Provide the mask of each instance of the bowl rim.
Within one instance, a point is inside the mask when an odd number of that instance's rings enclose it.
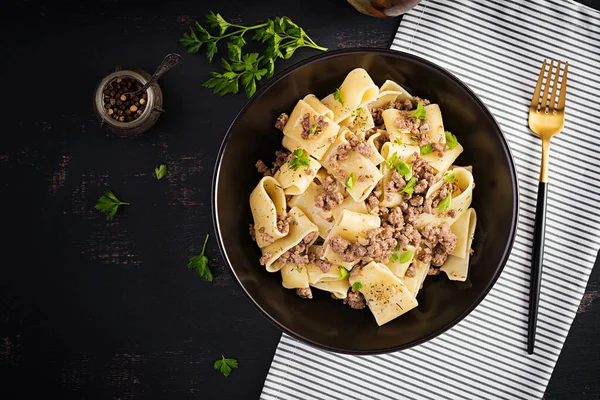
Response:
[[[248,100],[232,121],[223,139],[218,151],[213,172],[211,191],[211,213],[217,242],[222,258],[227,265],[230,273],[237,283],[250,303],[270,322],[283,332],[300,341],[320,349],[343,354],[365,355],[384,354],[407,349],[426,342],[438,336],[453,327],[469,315],[482,301],[487,295],[495,284],[502,272],[507,262],[513,246],[516,234],[519,211],[519,195],[518,178],[513,157],[508,143],[500,126],[488,108],[476,94],[461,80],[448,70],[428,60],[413,54],[401,51],[379,48],[357,47],[328,51],[302,60],[285,69],[274,76]],[[401,345],[378,349],[364,350],[356,350],[325,345],[312,340],[289,329],[269,314],[248,292],[238,277],[227,255],[223,241],[218,219],[217,200],[217,187],[223,156],[233,128],[237,122],[248,110],[256,99],[271,89],[275,84],[302,67],[323,60],[351,54],[362,54],[390,56],[399,59],[409,60],[424,64],[440,72],[462,88],[478,105],[486,116],[498,130],[503,151],[508,160],[510,175],[510,179],[513,191],[512,202],[513,203],[509,239],[506,244],[500,261],[496,267],[492,278],[482,292],[468,308],[443,327],[417,340]]]

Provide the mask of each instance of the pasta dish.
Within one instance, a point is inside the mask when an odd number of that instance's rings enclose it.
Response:
[[[427,277],[444,272],[450,280],[463,281],[467,279],[471,249],[476,223],[476,213],[470,206],[475,185],[471,167],[453,165],[463,149],[454,134],[445,130],[439,105],[412,95],[395,82],[388,80],[378,87],[365,69],[357,68],[349,73],[339,88],[321,100],[312,93],[299,100],[290,115],[280,114],[274,126],[283,131],[282,150],[277,151],[271,167],[259,160],[255,167],[264,175],[250,195],[250,206],[254,218],[249,231],[262,253],[259,263],[269,272],[281,274],[283,286],[310,300],[314,289],[330,292],[332,297],[356,309],[369,308],[380,326],[418,306],[417,295]]]

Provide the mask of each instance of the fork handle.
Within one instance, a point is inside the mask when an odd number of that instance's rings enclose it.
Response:
[[[535,341],[538,309],[540,294],[542,273],[546,212],[548,183],[540,180],[538,188],[534,234],[530,288],[528,328],[528,335],[527,350],[529,354],[533,354]]]

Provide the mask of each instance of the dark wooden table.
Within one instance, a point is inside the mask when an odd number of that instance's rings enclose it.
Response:
[[[184,63],[161,80],[167,111],[150,133],[131,140],[115,136],[100,128],[90,106],[96,81],[119,65],[152,69],[168,52],[184,52],[177,40],[190,24],[212,9],[236,21],[254,23],[276,15],[287,15],[305,28],[316,42],[332,49],[357,46],[389,47],[400,19],[377,20],[358,14],[342,0],[232,1],[225,2],[179,1],[96,0],[51,2],[11,1],[0,4],[2,48],[0,99],[3,121],[0,161],[3,218],[0,272],[0,398],[91,399],[95,398],[133,399],[144,398],[257,399],[281,332],[260,316],[243,296],[220,259],[213,239],[206,250],[214,263],[215,282],[202,281],[186,268],[188,258],[200,250],[205,233],[213,234],[210,212],[210,183],[216,151],[229,124],[246,100],[243,95],[220,98],[200,86],[212,68],[203,55],[184,55]],[[547,399],[600,398],[600,300],[600,270],[597,265],[546,394]],[[97,198],[108,187],[131,204],[110,221],[93,209]],[[240,367],[226,380],[211,365],[222,354],[239,359]],[[278,70],[317,52],[303,48],[290,60],[278,63]],[[164,162],[169,168],[168,177],[158,182],[153,176],[154,167]]]

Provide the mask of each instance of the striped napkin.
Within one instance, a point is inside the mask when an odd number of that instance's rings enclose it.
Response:
[[[392,48],[422,56],[448,69],[469,85],[490,109],[499,123],[509,143],[517,168],[521,201],[517,236],[509,261],[496,284],[481,304],[459,324],[431,341],[404,351],[378,356],[352,356],[329,353],[299,342],[285,334],[281,339],[264,386],[261,399],[443,399],[447,398],[490,399],[533,399],[542,397],[583,294],[600,245],[600,102],[600,13],[570,0],[452,0],[425,0],[403,17]],[[527,128],[528,107],[543,58],[569,60],[569,71],[565,130],[552,140],[544,265],[535,354],[530,356],[526,352],[529,277],[541,142]]]

